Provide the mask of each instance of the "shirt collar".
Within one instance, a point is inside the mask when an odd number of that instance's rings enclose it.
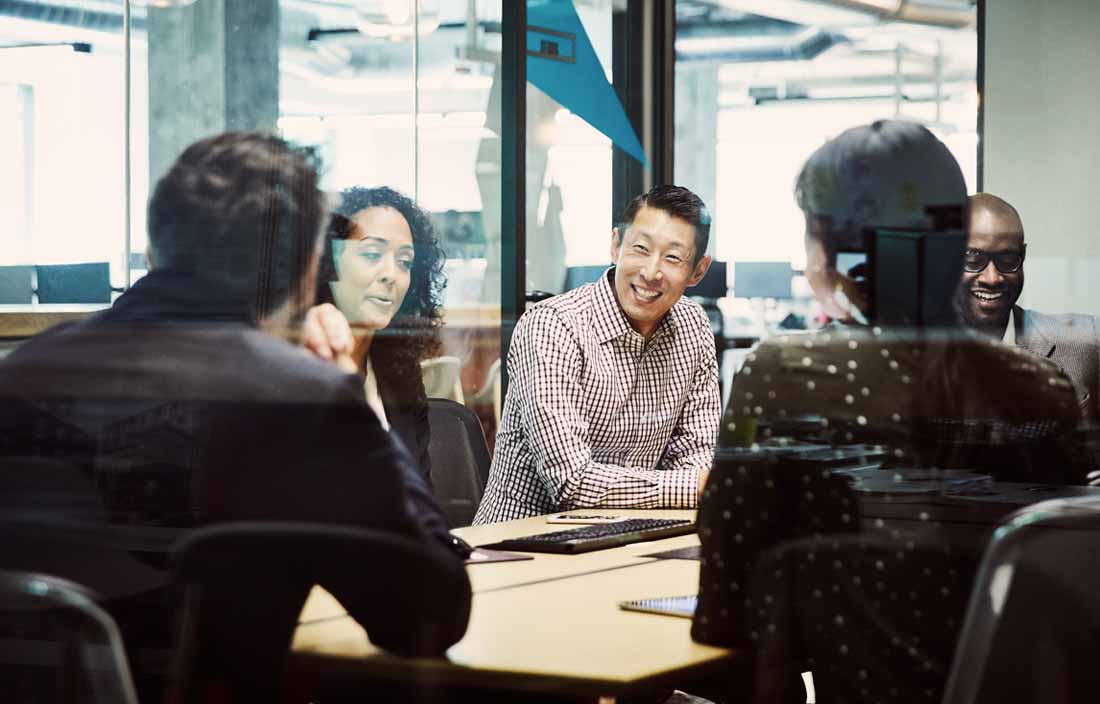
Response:
[[[603,343],[630,333],[638,334],[630,325],[616,298],[613,285],[615,267],[611,267],[603,273],[598,281],[593,284],[594,334],[598,342]],[[649,343],[673,332],[676,328],[675,315],[676,305],[665,316]]]
[[[1003,337],[1003,342],[1009,345],[1015,346],[1016,342],[1016,325],[1014,309],[1010,309],[1010,314]]]

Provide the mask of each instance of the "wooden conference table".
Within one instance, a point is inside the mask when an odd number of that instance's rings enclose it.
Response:
[[[692,642],[689,619],[624,611],[617,606],[623,600],[696,593],[700,564],[695,560],[645,558],[648,553],[698,545],[696,534],[575,555],[536,555],[533,560],[468,565],[474,595],[467,635],[448,651],[446,658],[402,658],[374,648],[364,631],[327,592],[316,586],[305,604],[292,646],[292,670],[311,679],[332,676],[361,681],[364,688],[372,681],[430,682],[442,687],[470,687],[588,697],[620,697],[713,675],[729,665],[735,652]],[[570,527],[547,524],[543,516],[453,531],[475,546],[503,539]],[[610,513],[644,517],[695,518],[692,510],[601,511],[586,509],[582,513]]]

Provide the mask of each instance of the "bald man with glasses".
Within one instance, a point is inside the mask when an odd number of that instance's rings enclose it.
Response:
[[[1083,425],[1096,427],[1100,419],[1100,336],[1094,316],[1075,314],[1049,315],[1022,308],[1016,304],[1023,290],[1026,247],[1022,220],[1014,207],[999,197],[986,193],[980,193],[970,197],[970,225],[962,275],[956,295],[956,305],[962,321],[978,331],[1051,360],[1062,368],[1074,384],[1081,410]]]

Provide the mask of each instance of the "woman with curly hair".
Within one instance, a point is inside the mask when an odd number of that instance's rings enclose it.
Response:
[[[445,283],[442,273],[445,255],[437,243],[428,215],[408,197],[388,187],[365,188],[355,187],[343,192],[328,229],[318,277],[317,303],[331,303],[346,317],[356,339],[350,356],[364,381],[367,400],[386,427],[395,432],[416,460],[423,477],[430,482],[428,406],[419,361],[438,351],[438,329],[441,324],[441,294]]]

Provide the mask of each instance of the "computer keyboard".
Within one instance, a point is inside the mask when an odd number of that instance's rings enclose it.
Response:
[[[646,519],[638,518],[614,523],[593,525],[509,539],[489,545],[479,546],[491,549],[574,554],[609,548],[634,543],[688,534],[695,531],[694,521],[679,519]]]

